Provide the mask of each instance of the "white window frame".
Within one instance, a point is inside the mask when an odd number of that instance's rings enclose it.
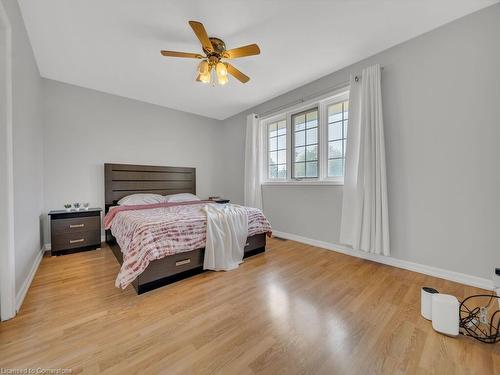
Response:
[[[321,110],[319,106],[313,106],[307,109],[290,113],[290,128],[291,134],[290,138],[291,142],[291,148],[290,153],[292,173],[296,167],[293,165],[295,162],[295,158],[293,155],[295,152],[295,143],[292,137],[296,132],[293,127],[293,123],[292,118],[295,116],[300,115],[314,111],[317,111],[318,115],[317,119],[318,123],[317,130],[318,128],[318,137],[317,141],[318,151],[317,149],[318,157],[318,177],[309,177],[305,176],[300,178],[291,177],[292,180],[301,182],[304,181],[318,181],[321,177],[321,164],[322,152],[321,145],[320,128],[321,124],[320,117],[320,112]],[[304,122],[304,130],[305,128],[307,133],[306,125]],[[305,134],[305,139],[307,145],[307,138]]]
[[[323,136],[325,141],[322,142],[321,146],[325,156],[322,161],[323,163],[323,178],[328,181],[337,181],[343,185],[344,181],[344,176],[332,177],[328,177],[328,117],[328,107],[331,105],[343,102],[349,99],[349,94],[350,93],[346,92],[342,95],[338,95],[337,97],[326,100],[323,102],[322,119],[324,131]],[[345,161],[343,170],[345,176]],[[349,129],[349,125],[347,125],[347,129]],[[345,153],[344,156],[345,159]]]
[[[264,126],[265,142],[262,148],[264,153],[262,169],[264,178],[262,185],[344,185],[344,176],[334,177],[328,177],[327,171],[328,165],[328,133],[327,110],[330,105],[350,99],[349,98],[349,86],[345,86],[318,98],[312,99],[290,107],[265,117],[260,120],[260,126]],[[292,179],[292,152],[291,148],[292,144],[292,115],[312,108],[317,106],[319,113],[319,124],[318,141],[319,147],[318,151],[319,155],[319,178]],[[269,151],[268,124],[286,119],[287,132],[286,140],[287,160],[287,174],[286,178],[269,179],[268,166]]]
[[[263,171],[264,181],[277,181],[282,182],[287,181],[290,177],[290,171],[289,148],[291,138],[290,137],[289,130],[288,121],[286,117],[280,114],[281,115],[274,116],[265,120],[261,120],[261,125],[259,126],[264,126],[265,144],[263,148],[265,152]],[[284,178],[278,178],[270,179],[269,176],[269,124],[277,123],[286,119],[286,160],[287,176]]]

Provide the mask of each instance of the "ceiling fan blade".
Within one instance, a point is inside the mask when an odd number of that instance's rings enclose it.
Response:
[[[231,59],[249,56],[256,55],[260,54],[260,50],[257,44],[251,44],[249,45],[248,45],[233,49],[225,51],[223,55],[224,55],[225,58]]]
[[[230,74],[240,81],[240,82],[245,83],[249,81],[251,79],[250,78],[237,69],[235,67],[228,63],[223,63],[226,65],[227,71]]]
[[[170,57],[192,58],[194,58],[201,59],[205,57],[200,54],[195,53],[191,53],[172,51],[162,50],[161,53],[163,56]]]
[[[201,43],[203,49],[209,52],[213,52],[213,47],[210,41],[207,33],[202,23],[195,21],[189,21],[189,24],[193,30],[197,37]]]

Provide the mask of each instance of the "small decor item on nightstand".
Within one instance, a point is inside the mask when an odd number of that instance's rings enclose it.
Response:
[[[80,209],[80,203],[76,202],[77,203],[73,203],[73,205],[76,211],[79,211]]]
[[[64,207],[68,213],[69,211],[70,213],[72,205],[68,203],[66,203],[65,205],[64,203]]]
[[[208,199],[208,200],[215,201],[221,198],[219,197],[221,196],[210,196]]]
[[[83,206],[84,210],[88,211],[89,207],[89,202],[85,202],[84,204],[83,202]]]

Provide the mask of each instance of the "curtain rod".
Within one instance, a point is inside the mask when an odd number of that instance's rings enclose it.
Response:
[[[335,86],[330,87],[324,90],[308,95],[296,100],[274,108],[257,115],[257,117],[265,117],[279,111],[307,101],[316,98],[318,98],[333,91],[340,89],[349,85],[349,81],[347,81],[342,83]],[[357,75],[354,78],[355,82],[359,82],[361,77]],[[381,65],[381,70],[385,69]]]

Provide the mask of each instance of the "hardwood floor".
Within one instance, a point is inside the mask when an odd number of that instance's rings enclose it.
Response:
[[[420,316],[420,286],[428,285],[461,298],[481,290],[290,241],[270,240],[267,253],[248,259],[238,270],[224,273],[207,272],[139,296],[129,287],[125,292],[114,288],[114,282],[119,266],[109,248],[64,256],[44,258],[18,316],[0,324],[0,368],[72,368],[72,373],[134,374],[164,373],[277,374],[313,373],[324,374],[412,373],[459,374],[500,374],[500,345],[481,344],[465,337],[449,338],[434,332],[430,323]]]

